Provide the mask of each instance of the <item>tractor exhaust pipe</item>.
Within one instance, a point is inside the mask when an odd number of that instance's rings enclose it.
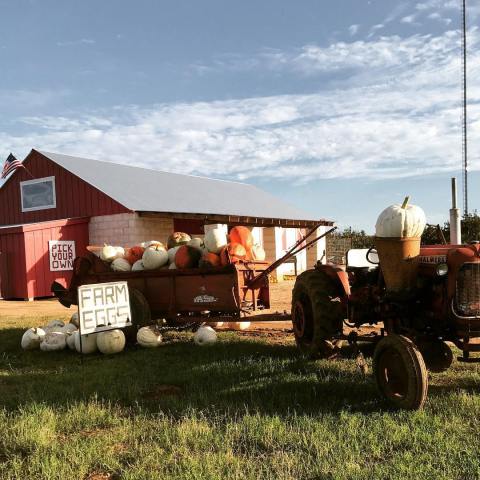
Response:
[[[457,207],[457,196],[456,179],[455,177],[451,179],[452,199],[452,207],[450,210],[450,244],[455,245],[461,245],[461,222],[459,209]]]

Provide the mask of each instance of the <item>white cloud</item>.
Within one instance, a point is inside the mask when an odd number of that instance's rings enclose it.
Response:
[[[74,40],[58,41],[56,44],[57,46],[62,47],[72,46],[81,45],[92,45],[96,43],[95,40],[88,38],[80,38],[82,39]]]
[[[350,35],[353,36],[357,34],[359,29],[359,25],[357,24],[352,24],[354,25],[350,25],[348,29]]]
[[[30,133],[16,136],[0,132],[0,143],[3,157],[11,150],[19,156],[34,148],[86,156],[179,172],[243,180],[256,177],[289,179],[293,182],[315,181],[320,178],[393,178],[459,170],[461,160],[459,36],[458,32],[446,32],[438,37],[417,35],[407,38],[383,37],[371,42],[336,43],[334,49],[309,45],[297,52],[270,52],[270,67],[305,72],[352,70],[347,80],[332,89],[306,95],[284,95],[223,101],[155,105],[150,108],[134,106],[120,106],[107,112],[99,111],[76,117],[25,117]],[[470,89],[470,145],[472,170],[480,170],[480,159],[476,156],[480,146],[480,86],[473,80],[480,77],[480,35],[476,29],[469,32],[472,53],[469,59]]]
[[[410,15],[409,15],[402,17],[400,21],[403,23],[410,24],[414,24],[416,19],[416,15],[412,14]]]

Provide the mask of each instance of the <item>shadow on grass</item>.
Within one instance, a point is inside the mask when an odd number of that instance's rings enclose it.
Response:
[[[192,345],[191,335],[185,334],[178,340],[155,349],[147,349],[131,346],[120,354],[111,357],[98,354],[83,357],[70,351],[52,352],[31,351],[23,352],[19,347],[22,330],[18,329],[0,330],[0,369],[5,373],[0,378],[0,405],[10,410],[29,403],[41,403],[57,407],[93,398],[127,407],[139,406],[150,412],[167,411],[178,416],[193,409],[212,410],[231,415],[241,411],[254,411],[281,416],[298,412],[315,415],[323,412],[356,411],[367,413],[386,409],[385,405],[379,398],[371,376],[363,377],[356,368],[354,361],[344,358],[331,361],[324,360],[312,362],[301,358],[293,345],[274,345],[260,340],[240,339],[234,334],[220,334],[220,341],[212,347],[202,348]],[[442,391],[440,386],[431,392]]]

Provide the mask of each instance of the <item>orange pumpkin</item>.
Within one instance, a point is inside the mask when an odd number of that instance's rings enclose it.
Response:
[[[216,254],[209,252],[205,252],[202,257],[198,265],[202,268],[208,268],[217,267],[221,265],[221,263],[220,256]]]
[[[237,226],[232,228],[229,234],[229,239],[230,243],[235,244],[240,244],[245,248],[247,252],[250,251],[253,245],[254,241],[251,231],[247,227],[243,226]]]
[[[125,259],[132,265],[137,261],[142,259],[143,254],[145,249],[143,247],[139,246],[135,246],[130,248],[126,249],[126,254],[125,252],[124,259]]]
[[[180,246],[175,255],[175,264],[178,269],[189,268],[193,268],[198,267],[199,261],[201,257],[201,252],[196,248],[189,245]]]
[[[244,260],[247,254],[246,250],[244,246],[238,243],[230,243],[221,250],[220,254],[221,264],[225,266],[232,263],[237,263],[241,260]]]

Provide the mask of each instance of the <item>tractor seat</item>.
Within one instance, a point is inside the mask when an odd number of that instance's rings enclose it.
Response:
[[[366,255],[369,249],[351,249],[347,251],[346,256],[346,271],[350,271],[354,272],[363,271],[368,272],[376,269],[377,265],[370,263],[367,259]]]

